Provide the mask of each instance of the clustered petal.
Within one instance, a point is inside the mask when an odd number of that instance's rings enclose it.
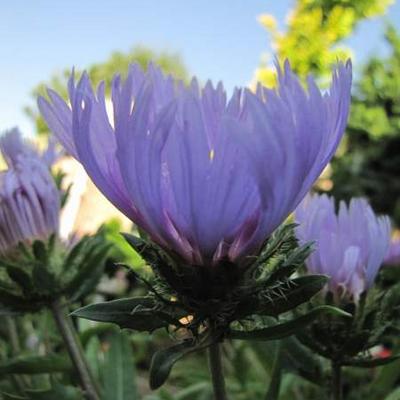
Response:
[[[221,83],[214,87],[209,81],[202,89],[194,78],[189,87],[169,76],[164,76],[158,68],[150,64],[145,73],[136,65],[131,66],[127,78],[123,81],[118,75],[113,79],[111,98],[113,109],[112,119],[107,116],[104,84],[100,84],[95,93],[85,73],[76,85],[73,76],[69,82],[69,105],[54,91],[48,90],[49,99],[39,98],[39,108],[49,127],[68,151],[80,161],[93,181],[109,200],[134,222],[149,233],[152,239],[165,248],[179,254],[186,262],[201,265],[216,265],[222,258],[235,262],[255,253],[270,234],[300,202],[333,155],[342,136],[348,116],[351,80],[351,63],[336,68],[330,90],[322,95],[310,77],[307,92],[286,62],[282,71],[278,66],[278,88],[272,91],[260,86],[255,94],[247,89],[236,89],[229,101]]]
[[[329,289],[339,297],[343,296],[352,297],[357,300],[361,293],[370,288],[373,283],[387,251],[390,240],[390,222],[387,216],[377,217],[365,199],[360,198],[352,199],[348,206],[342,201],[336,214],[334,199],[324,195],[309,195],[296,210],[295,215],[296,222],[300,224],[295,230],[300,243],[315,242],[316,249],[305,262],[310,273],[327,274],[330,278]]]
[[[30,241],[34,239],[46,239],[50,234],[58,232],[60,201],[59,194],[48,168],[50,161],[54,158],[51,154],[52,150],[46,151],[42,157],[27,143],[23,142],[19,131],[15,128],[0,137],[0,149],[8,166],[8,170],[0,172],[0,253],[4,254],[9,252],[20,242]]]

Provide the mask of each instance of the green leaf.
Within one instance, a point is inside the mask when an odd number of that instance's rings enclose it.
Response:
[[[187,354],[196,350],[196,347],[192,340],[188,340],[182,342],[167,349],[157,351],[154,355],[151,362],[150,371],[150,387],[154,390],[158,388],[164,384],[168,377],[173,366],[176,362]]]
[[[43,356],[22,356],[0,363],[0,376],[8,374],[37,374],[70,371],[72,367],[69,358],[59,355],[49,355]]]
[[[263,341],[268,340],[274,340],[281,339],[296,333],[317,319],[322,314],[330,314],[345,317],[351,317],[351,315],[337,308],[329,306],[320,306],[297,318],[274,326],[261,329],[256,329],[251,331],[229,330],[228,337],[232,339],[253,340],[259,340]]]
[[[282,377],[282,351],[281,346],[279,343],[275,351],[275,355],[274,359],[272,372],[270,381],[268,391],[266,395],[265,400],[278,400],[279,396],[280,389]]]
[[[83,400],[83,396],[82,392],[78,389],[74,387],[62,385],[56,382],[51,389],[47,390],[28,390],[26,391],[29,396],[29,400]]]
[[[310,275],[297,278],[291,280],[278,290],[275,290],[270,296],[265,298],[260,302],[258,310],[255,310],[254,314],[275,316],[293,309],[303,303],[306,302],[322,289],[328,280],[328,276],[318,275]]]
[[[105,356],[105,362],[103,370],[102,379],[104,389],[102,399],[105,400],[134,400],[139,399],[135,382],[136,373],[132,348],[128,335],[122,332],[112,335],[110,341],[110,346]]]
[[[385,365],[400,359],[400,354],[398,354],[393,356],[382,358],[356,359],[345,360],[342,365],[364,368],[371,368]]]
[[[127,328],[139,331],[148,331],[150,332],[163,327],[166,327],[171,324],[179,325],[179,320],[172,315],[156,308],[156,304],[151,297],[136,297],[132,298],[121,299],[89,305],[75,311],[70,315],[96,321],[114,323],[123,328]]]

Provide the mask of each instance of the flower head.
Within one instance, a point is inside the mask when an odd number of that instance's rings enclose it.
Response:
[[[59,212],[60,204],[59,194],[48,168],[48,163],[51,159],[49,151],[45,152],[42,157],[28,144],[23,141],[19,131],[15,128],[0,137],[0,149],[9,169],[0,173],[0,253],[4,254],[10,251],[20,242],[30,241],[36,239],[43,239],[58,231]]]
[[[52,90],[48,91],[49,100],[40,97],[38,102],[42,115],[65,148],[82,163],[92,180],[110,201],[134,222],[149,233],[150,237],[161,246],[178,254],[188,263],[199,265],[216,265],[222,260],[237,262],[257,251],[265,240],[299,203],[333,155],[342,136],[348,116],[351,80],[351,63],[339,64],[333,75],[333,81],[329,92],[321,94],[312,78],[306,92],[286,61],[283,71],[278,67],[278,90],[271,90],[261,87],[254,93],[246,89],[236,89],[229,101],[221,83],[215,87],[209,82],[201,89],[195,79],[188,88],[170,76],[164,76],[159,69],[150,64],[145,74],[137,65],[131,66],[126,81],[117,76],[112,81],[113,118],[109,119],[106,110],[105,88],[103,83],[94,91],[85,73],[76,85],[72,76],[69,82],[70,106]]]
[[[329,288],[337,297],[344,295],[357,299],[361,293],[368,289],[373,283],[387,251],[390,239],[390,222],[388,216],[377,217],[365,199],[352,199],[348,206],[342,201],[336,215],[334,199],[324,195],[313,195],[305,199],[295,212],[295,218],[299,225],[296,229],[296,234],[301,244],[315,240],[316,249],[309,257],[306,263],[308,270],[312,273],[326,274],[330,277]]]
[[[392,240],[389,246],[389,248],[385,257],[384,262],[387,265],[396,265],[396,266],[400,265],[400,238],[398,238]]]

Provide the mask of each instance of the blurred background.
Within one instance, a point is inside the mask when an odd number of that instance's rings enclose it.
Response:
[[[36,98],[38,94],[45,94],[45,87],[49,86],[66,95],[66,82],[73,66],[78,73],[86,69],[95,83],[105,80],[108,84],[115,72],[125,73],[130,62],[138,62],[145,68],[150,61],[160,65],[164,71],[188,82],[193,74],[204,84],[208,80],[223,81],[229,95],[235,86],[256,87],[257,82],[270,87],[275,86],[274,57],[281,61],[288,57],[295,72],[304,80],[311,72],[323,87],[328,88],[332,66],[339,60],[352,59],[354,68],[352,109],[346,135],[336,156],[318,181],[316,190],[332,193],[339,199],[347,199],[353,196],[367,196],[376,211],[391,215],[395,227],[400,225],[400,2],[392,0],[271,0],[189,1],[177,0],[161,1],[149,0],[84,2],[80,1],[56,2],[45,0],[30,2],[16,0],[1,3],[0,46],[0,130],[18,125],[26,136],[42,145],[48,139],[48,129],[38,113]],[[63,210],[62,236],[66,238],[73,232],[79,235],[96,232],[100,226],[115,245],[111,258],[124,261],[137,268],[143,268],[143,261],[124,244],[117,232],[133,228],[98,192],[77,163],[65,155],[57,167],[65,174],[64,185],[70,187],[68,200]],[[226,349],[230,361],[230,374],[238,399],[254,399],[265,389],[268,373],[263,357],[268,358],[268,347],[243,345]],[[195,359],[176,369],[171,388],[162,389],[159,399],[208,399],[207,369],[195,367],[199,360]],[[123,272],[114,270],[110,266],[98,289],[103,299],[127,295],[134,285]],[[138,382],[139,392],[147,392],[139,371],[146,371],[152,346],[145,336],[133,335]],[[292,383],[298,377],[288,376],[283,386],[282,399],[319,397],[302,382]],[[104,344],[97,337],[86,347],[91,363],[96,366],[98,353],[108,354]],[[121,350],[125,344],[114,338],[107,344]],[[182,370],[192,367],[193,374],[183,376]],[[191,391],[183,392],[177,397],[177,389],[191,387]],[[248,364],[259,368],[243,370],[243,366]],[[305,393],[314,393],[316,397],[302,397]],[[361,389],[352,398],[363,395]]]
[[[295,71],[304,79],[311,72],[323,86],[328,84],[332,65],[339,59],[352,58],[354,66],[353,106],[347,135],[337,157],[319,182],[319,189],[332,192],[340,198],[348,198],[351,194],[368,196],[377,211],[392,214],[396,223],[400,223],[400,180],[395,179],[399,172],[400,88],[400,4],[393,0],[285,0],[279,1],[255,0],[248,2],[238,0],[216,2],[209,0],[199,2],[169,1],[97,1],[95,5],[90,2],[55,2],[39,0],[30,5],[23,1],[5,2],[0,7],[3,23],[0,27],[1,42],[0,47],[1,60],[0,125],[3,130],[18,125],[26,136],[39,138],[48,134],[44,121],[39,116],[36,104],[37,94],[44,94],[46,85],[66,94],[66,82],[73,66],[78,71],[87,70],[95,83],[104,80],[109,83],[113,74],[126,71],[130,62],[138,62],[145,68],[149,60],[159,64],[166,71],[188,82],[194,74],[201,82],[222,80],[229,95],[235,86],[254,86],[258,81],[267,86],[274,86],[273,58],[289,59]],[[86,214],[80,203],[89,184],[75,162],[64,162],[62,167],[76,184],[68,209],[66,232],[74,227],[73,220],[79,218],[82,231],[95,229],[102,221],[94,218],[85,226]],[[99,208],[107,207],[107,202],[86,195],[85,209],[100,201]],[[96,190],[89,187],[90,194]]]

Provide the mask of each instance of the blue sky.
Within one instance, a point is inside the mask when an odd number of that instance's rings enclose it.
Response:
[[[106,59],[113,50],[127,50],[136,45],[148,46],[154,49],[166,49],[180,53],[190,72],[199,76],[200,80],[223,80],[229,90],[235,85],[245,85],[250,81],[254,71],[260,61],[262,53],[270,51],[268,36],[256,20],[258,15],[266,12],[274,15],[283,26],[286,13],[294,2],[289,0],[127,0],[66,1],[42,0],[29,1],[14,0],[1,3],[0,8],[0,131],[18,124],[26,134],[31,134],[33,128],[22,111],[23,107],[31,102],[29,92],[38,82],[48,79],[52,73],[73,65],[82,68],[94,62]],[[362,23],[348,43],[354,49],[356,56],[355,63],[356,67],[371,54],[383,53],[382,37],[384,22],[383,18]],[[400,29],[400,5],[398,1],[389,10],[387,18]]]

